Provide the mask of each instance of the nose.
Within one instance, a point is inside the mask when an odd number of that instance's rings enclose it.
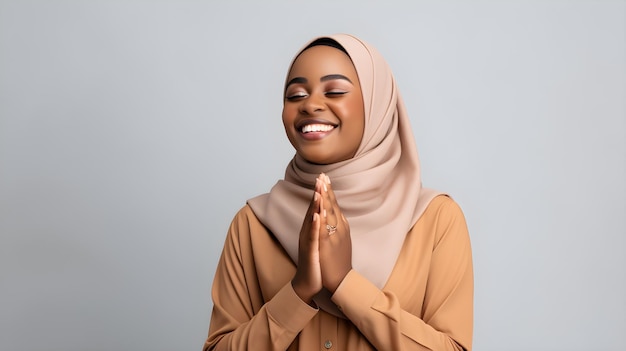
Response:
[[[310,94],[307,98],[303,100],[300,106],[300,112],[304,114],[312,115],[318,112],[325,111],[325,104],[322,97],[319,96],[319,94]]]

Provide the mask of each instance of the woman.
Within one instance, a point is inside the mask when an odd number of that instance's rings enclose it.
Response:
[[[373,47],[350,35],[335,35],[316,39],[299,52],[291,65],[285,85],[283,119],[286,134],[297,152],[286,169],[285,179],[278,182],[269,193],[252,199],[236,215],[231,225],[213,283],[212,296],[214,304],[205,350],[472,350],[473,278],[470,242],[463,214],[455,202],[448,197],[421,187],[418,157],[408,117],[389,67]]]

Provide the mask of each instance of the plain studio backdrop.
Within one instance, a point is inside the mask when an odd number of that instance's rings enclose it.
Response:
[[[352,33],[374,44],[391,64],[407,104],[421,158],[424,185],[450,193],[465,211],[473,246],[475,277],[475,350],[624,350],[626,323],[626,7],[625,1],[377,1],[248,1],[41,1],[0,1],[0,349],[10,351],[57,350],[200,350],[206,336],[211,310],[210,287],[228,225],[246,199],[269,190],[280,177],[294,152],[285,136],[280,118],[284,77],[293,54],[312,36],[342,32]]]

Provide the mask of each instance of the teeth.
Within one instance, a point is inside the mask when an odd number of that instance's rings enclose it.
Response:
[[[302,126],[302,131],[303,133],[316,132],[326,132],[332,130],[334,127],[332,125],[322,124],[310,124],[303,127]]]

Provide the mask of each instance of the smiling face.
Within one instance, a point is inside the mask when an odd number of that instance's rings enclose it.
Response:
[[[323,45],[318,45],[307,49],[296,59],[288,75],[282,117],[287,136],[299,155],[307,161],[317,164],[330,164],[353,158],[360,144],[364,129],[364,107],[361,89],[356,71],[349,57],[339,49]]]

